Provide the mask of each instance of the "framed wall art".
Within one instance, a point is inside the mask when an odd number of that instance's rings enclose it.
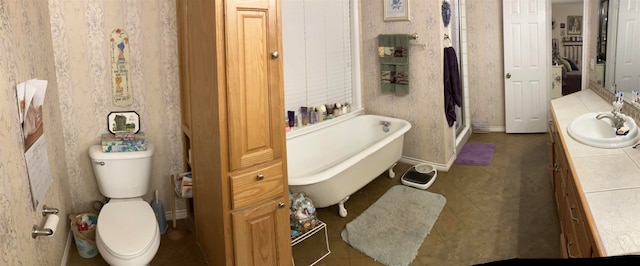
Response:
[[[410,21],[409,10],[409,0],[383,0],[384,6],[384,21]]]
[[[567,35],[581,35],[582,33],[582,24],[583,20],[582,16],[568,16],[567,19]]]
[[[140,129],[140,119],[138,114],[134,111],[128,111],[124,112],[113,112],[109,113],[108,118],[108,123],[107,125],[110,133],[114,134],[117,133],[137,133]]]

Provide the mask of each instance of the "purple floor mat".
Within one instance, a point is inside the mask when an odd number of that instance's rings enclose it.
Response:
[[[496,145],[493,143],[466,143],[454,162],[457,164],[474,165],[484,165],[482,166],[490,165],[495,148]]]

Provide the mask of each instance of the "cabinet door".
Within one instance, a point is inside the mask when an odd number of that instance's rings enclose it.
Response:
[[[275,265],[292,265],[292,256],[289,227],[289,210],[285,203],[284,197],[277,200],[270,200],[256,206],[247,208],[232,213],[234,241],[235,259],[236,265],[258,265],[262,266]]]
[[[283,157],[282,153],[284,148],[284,120],[283,97],[281,46],[279,13],[279,7],[276,0],[257,0],[253,1],[227,1],[226,14],[227,84],[227,111],[229,142],[229,157],[230,171],[248,167]]]

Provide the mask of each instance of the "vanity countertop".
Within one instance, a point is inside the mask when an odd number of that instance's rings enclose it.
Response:
[[[612,110],[612,105],[603,99],[591,90],[587,89],[551,101],[551,110],[557,125],[557,129],[566,151],[568,160],[573,169],[577,185],[581,187],[589,209],[606,256],[613,256],[635,254],[640,254],[640,149],[628,148],[605,149],[588,146],[575,141],[567,132],[567,127],[572,120],[582,114],[590,112],[607,112]]]

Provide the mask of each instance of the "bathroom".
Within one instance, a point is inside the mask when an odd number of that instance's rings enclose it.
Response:
[[[91,202],[101,199],[86,151],[90,145],[97,143],[104,129],[107,114],[112,111],[136,110],[141,116],[141,127],[155,147],[151,188],[170,192],[169,174],[183,170],[180,104],[175,17],[175,3],[171,1],[52,0],[48,1],[31,0],[27,1],[3,1],[0,5],[0,23],[3,27],[0,33],[0,62],[4,92],[0,98],[0,121],[7,126],[0,130],[2,186],[0,190],[0,205],[3,210],[0,219],[3,264],[56,265],[65,259],[69,229],[61,224],[54,238],[30,239],[31,226],[40,222],[41,213],[33,211],[18,124],[14,88],[16,83],[36,77],[50,81],[44,107],[45,127],[53,182],[41,203],[61,209],[62,215],[92,210]],[[418,52],[414,62],[422,67],[413,67],[412,78],[423,81],[412,86],[411,97],[386,96],[375,90],[362,90],[362,106],[368,113],[400,117],[409,121],[414,126],[406,136],[403,155],[408,159],[430,162],[444,170],[451,167],[457,147],[453,132],[442,116],[442,95],[441,91],[443,32],[440,17],[440,1],[411,1],[411,21],[387,23],[382,20],[382,4],[369,7],[361,15],[362,50],[371,48],[373,38],[382,33],[420,33],[418,41],[426,44],[426,48],[412,47]],[[467,60],[469,92],[467,96],[470,121],[487,121],[491,131],[505,131],[503,60],[500,52],[473,52],[475,51],[502,51],[502,0],[467,1],[465,10],[467,30]],[[109,50],[104,39],[114,29],[120,26],[138,43],[131,49],[134,102],[132,106],[120,109],[110,105]],[[362,52],[362,77],[362,88],[375,88],[375,55]],[[187,217],[187,207],[183,201],[178,201],[178,218]],[[170,201],[169,193],[161,193],[161,200],[167,205]]]

